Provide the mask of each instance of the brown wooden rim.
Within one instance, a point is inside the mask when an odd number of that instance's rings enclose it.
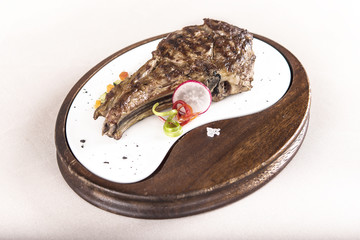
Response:
[[[287,104],[287,100],[286,95],[298,90],[298,82],[305,86],[307,93],[308,91],[305,111],[301,113],[301,120],[296,130],[291,138],[270,158],[265,162],[262,167],[249,174],[230,179],[222,184],[215,185],[210,189],[169,196],[141,196],[115,190],[117,184],[103,179],[95,175],[86,169],[73,155],[67,142],[65,129],[66,123],[66,118],[72,102],[77,94],[86,82],[98,71],[114,59],[131,50],[139,46],[164,37],[168,34],[163,34],[139,42],[131,45],[113,54],[102,61],[90,70],[75,84],[66,97],[60,109],[56,123],[55,134],[55,141],[59,168],[65,179],[72,189],[79,195],[90,203],[103,209],[114,213],[133,217],[144,218],[169,218],[180,217],[199,213],[220,207],[237,200],[251,193],[262,186],[269,181],[283,169],[296,153],[304,139],[309,120],[310,102],[311,97],[309,83],[306,73],[302,65],[293,54],[279,44],[265,37],[255,34],[254,37],[267,43],[274,47],[285,57],[289,64],[292,74],[292,83],[288,91],[282,99],[269,108],[277,108]]]

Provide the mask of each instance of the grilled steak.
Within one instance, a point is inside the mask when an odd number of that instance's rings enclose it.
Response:
[[[114,88],[107,94],[105,102],[95,110],[94,116],[95,120],[100,116],[105,117],[102,133],[119,140],[125,130],[138,121],[152,114],[151,108],[155,102],[159,102],[163,109],[170,107],[172,94],[178,85],[187,80],[191,79],[199,81],[208,86],[212,93],[213,101],[218,101],[230,95],[250,90],[253,77],[253,71],[255,56],[252,47],[253,35],[245,30],[221,21],[209,19],[204,19],[204,24],[186,27],[170,34],[159,43],[156,50],[152,54],[152,58],[132,75]]]

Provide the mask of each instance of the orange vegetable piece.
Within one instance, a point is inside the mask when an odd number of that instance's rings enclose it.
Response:
[[[113,84],[109,84],[108,86],[107,84],[107,92],[111,92],[109,91],[115,86]]]
[[[94,107],[96,109],[101,105],[101,101],[100,100],[96,100]]]
[[[124,80],[125,79],[129,76],[128,72],[124,72],[126,71],[122,72],[119,74],[119,76],[120,80]]]

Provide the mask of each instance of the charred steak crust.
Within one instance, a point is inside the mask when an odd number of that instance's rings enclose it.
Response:
[[[163,104],[163,108],[171,106],[171,95],[178,85],[187,80],[192,79],[202,82],[210,88],[214,101],[219,101],[230,95],[250,90],[252,86],[254,63],[256,58],[252,49],[253,35],[246,30],[221,21],[209,19],[203,19],[205,24],[185,27],[180,30],[171,33],[159,43],[151,58],[131,76],[115,87],[107,94],[105,102],[94,111],[94,120],[101,116],[105,117],[102,133],[119,140],[125,130],[138,121],[152,114],[151,107],[157,101]]]

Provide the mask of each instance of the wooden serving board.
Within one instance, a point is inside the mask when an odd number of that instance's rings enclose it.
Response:
[[[167,36],[163,34],[137,43],[117,52],[100,63],[92,69],[79,80],[71,90],[65,99],[59,112],[56,124],[55,135],[58,165],[65,180],[74,191],[88,202],[100,208],[114,213],[132,217],[157,219],[182,217],[208,211],[236,201],[253,192],[265,184],[280,172],[295,155],[305,137],[309,119],[310,99],[310,91],[308,79],[304,68],[294,55],[276,42],[262,36],[254,34],[255,37],[269,44],[278,50],[288,61],[292,75],[291,84],[287,92],[280,100],[270,107],[260,112],[242,117],[212,122],[194,129],[183,136],[174,144],[157,170],[150,176],[144,180],[136,183],[124,184],[109,181],[95,175],[83,166],[73,154],[68,144],[66,136],[66,119],[71,104],[79,90],[94,72],[116,57],[140,45]],[[221,128],[221,135],[213,138],[206,138],[206,127]]]

